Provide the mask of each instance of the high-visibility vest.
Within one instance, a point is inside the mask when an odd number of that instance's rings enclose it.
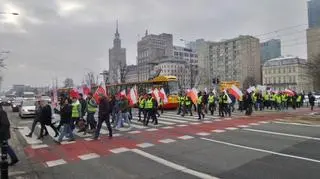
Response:
[[[97,107],[91,104],[91,102],[89,102],[93,99],[90,99],[87,103],[87,108],[88,112],[95,113],[97,111]]]
[[[264,94],[264,99],[265,101],[269,100],[269,95],[267,93],[265,96]]]
[[[144,108],[145,106],[145,99],[141,99],[139,102],[139,108]]]
[[[271,95],[271,101],[276,101],[276,94],[272,94],[274,95]]]
[[[219,104],[222,104],[223,102],[223,98],[222,100],[223,96],[220,96],[219,99]]]
[[[244,95],[240,96],[239,101],[243,101],[243,96]]]
[[[185,97],[180,97],[180,104],[184,104],[185,100]]]
[[[214,96],[213,95],[209,95],[208,100],[209,103],[214,103]]]
[[[252,96],[253,102],[256,102],[257,100],[257,98],[256,93],[253,93]]]
[[[284,94],[282,96],[282,101],[286,102],[287,100],[287,96],[288,95]]]
[[[203,96],[200,96],[198,99],[197,103],[200,104],[202,103],[202,100]]]
[[[72,118],[79,118],[80,116],[79,109],[80,103],[79,102],[76,102],[72,103]]]
[[[297,102],[301,102],[302,98],[300,94],[297,98]]]
[[[282,98],[281,95],[277,95],[276,97],[276,101],[277,103],[281,103],[282,102]]]
[[[191,100],[188,98],[186,98],[186,102],[184,103],[188,106],[191,105]]]
[[[224,104],[228,104],[228,97],[225,93],[225,95],[223,95],[223,102]]]
[[[153,100],[151,99],[147,100],[146,99],[145,105],[145,109],[152,109],[153,107]]]

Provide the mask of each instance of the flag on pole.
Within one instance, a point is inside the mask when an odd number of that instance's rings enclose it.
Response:
[[[55,86],[53,89],[53,107],[56,108],[58,103],[58,100],[57,89]]]
[[[123,89],[120,93],[120,95],[125,96],[126,96],[126,91],[124,90]]]
[[[163,88],[161,88],[160,91],[159,95],[162,100],[164,104],[168,103],[168,99],[166,94]]]
[[[104,88],[101,86],[99,86],[95,92],[93,96],[93,98],[97,101],[95,102],[99,103],[100,96],[106,96],[106,92]]]
[[[135,104],[139,101],[137,100],[138,98],[136,94],[135,88],[134,87],[130,89],[129,98],[132,106],[133,105]]]
[[[187,95],[189,96],[194,104],[197,104],[198,98],[198,93],[197,89],[193,88],[191,88],[193,89],[189,91]]]
[[[152,93],[153,93],[154,98],[156,99],[158,103],[160,103],[160,99],[159,90],[156,88],[155,88]]]
[[[231,105],[232,101],[228,94],[226,90],[224,90],[224,93],[227,97],[227,101],[229,105],[230,103]]]
[[[234,85],[233,84],[229,90],[228,88],[228,92],[234,96],[235,96],[235,97],[238,101],[243,95],[242,91]]]

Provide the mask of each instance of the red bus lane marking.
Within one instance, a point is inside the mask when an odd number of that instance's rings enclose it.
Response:
[[[50,148],[44,148],[36,149],[32,149],[31,146],[25,148],[24,151],[27,157],[36,162],[43,163],[47,161],[52,161],[61,159],[61,156],[57,155],[59,154],[57,153]]]

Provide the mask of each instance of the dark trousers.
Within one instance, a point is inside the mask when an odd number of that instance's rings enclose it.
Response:
[[[253,104],[251,103],[247,105],[246,111],[246,115],[251,115],[253,110],[252,107]]]
[[[159,108],[161,112],[162,115],[164,111],[164,109],[163,105],[160,105]]]
[[[209,103],[209,110],[211,113],[211,115],[214,115],[215,107],[215,103]]]
[[[32,135],[38,122],[40,123],[40,122],[39,118],[35,118],[33,121],[31,130],[29,134],[30,135]]]
[[[110,138],[112,135],[112,130],[110,122],[110,115],[105,115],[107,116],[99,116],[97,128],[95,134],[95,138],[98,138],[100,134],[101,126],[102,128],[102,123],[105,122],[107,126],[109,133]]]
[[[144,120],[144,125],[147,126],[149,122],[150,118],[153,118],[151,119],[156,120],[155,117],[154,110],[152,109],[147,109],[145,110],[146,116],[147,116],[145,122]]]
[[[138,114],[139,120],[140,122],[141,120],[141,112],[144,116],[145,115],[144,112],[144,108],[139,108]]]
[[[133,119],[132,112],[132,108],[129,108],[128,112],[129,114],[128,118],[130,119],[128,120],[132,120]]]
[[[72,132],[74,130],[79,120],[79,118],[71,118],[71,126]]]
[[[54,131],[56,135],[57,136],[59,132],[58,131],[56,127],[51,123],[47,125],[44,125],[42,122],[41,125],[40,135],[42,138],[44,130],[45,130],[47,134],[48,132],[46,128],[46,126],[50,126]]]
[[[18,158],[12,147],[8,144],[7,143],[8,148],[7,149],[7,153],[9,156],[11,160],[11,161],[15,161],[19,159]],[[0,143],[0,149],[2,145],[2,140]]]
[[[90,129],[95,129],[96,127],[96,122],[94,116],[95,113],[89,112],[87,114],[87,123],[86,127],[87,129],[90,125]]]
[[[199,119],[201,119],[201,115],[204,119],[204,114],[202,110],[203,110],[203,106],[202,105],[198,105],[197,109],[198,111],[197,110]]]
[[[153,109],[152,124],[153,122],[156,126],[158,124],[158,120],[156,115],[156,113],[159,117],[160,115],[157,109]]]
[[[219,103],[219,107],[218,112],[219,110],[219,116],[224,117],[224,111],[225,113],[224,108],[224,107],[222,103]]]
[[[183,105],[180,103],[178,107],[178,111],[177,115],[181,114],[181,112],[183,109]]]
[[[184,108],[182,116],[183,116],[187,113],[189,113],[191,117],[193,115],[192,112],[192,105],[191,104],[189,105],[185,105]]]
[[[223,103],[223,110],[225,113],[225,115],[229,114],[230,117],[231,115],[231,109],[230,105],[232,104]]]

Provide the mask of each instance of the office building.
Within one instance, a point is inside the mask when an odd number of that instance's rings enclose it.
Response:
[[[279,39],[273,39],[269,40],[260,44],[261,52],[261,63],[263,66],[263,63],[271,59],[273,59],[281,56],[281,40]]]

